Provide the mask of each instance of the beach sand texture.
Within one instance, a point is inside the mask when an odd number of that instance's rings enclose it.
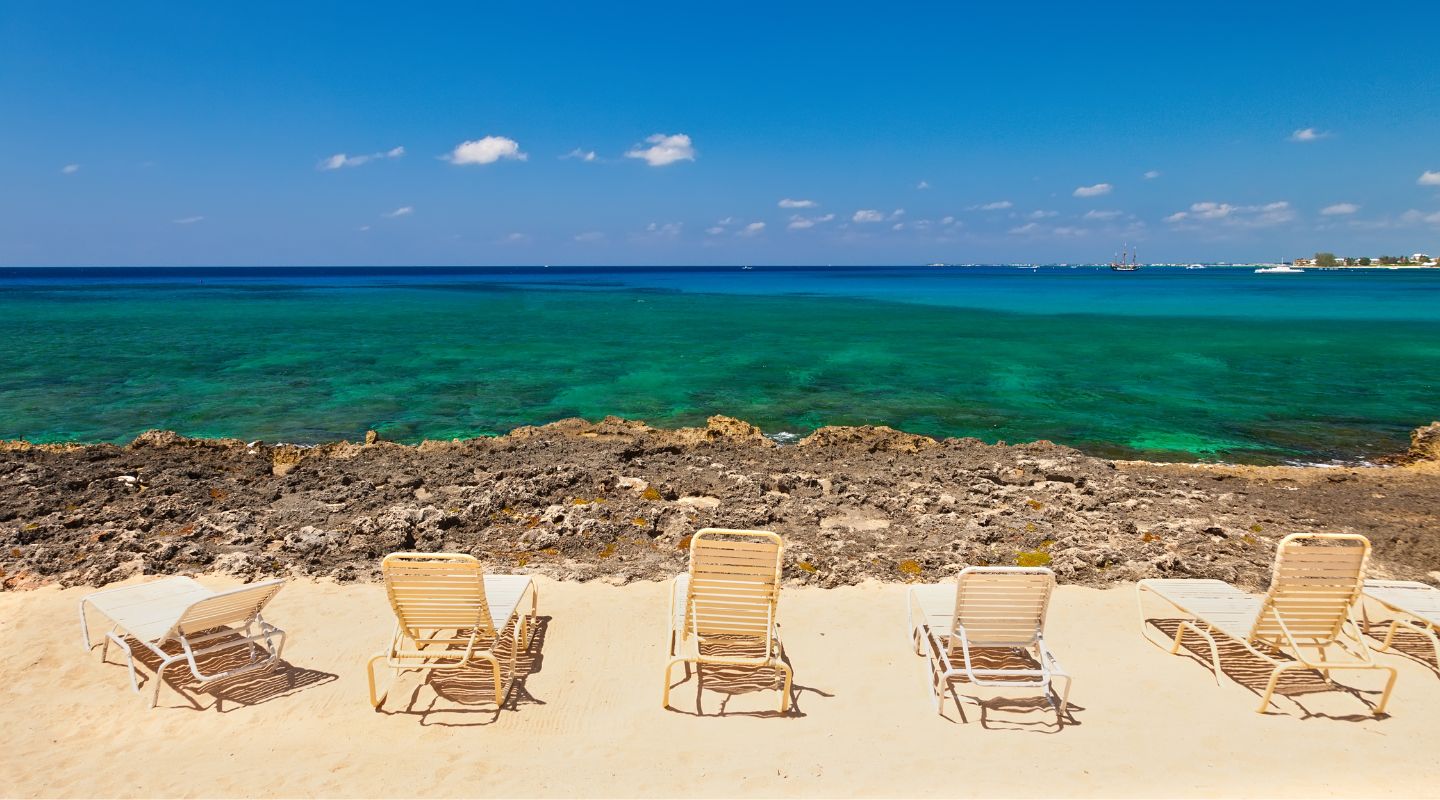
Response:
[[[904,585],[871,583],[834,589],[786,588],[780,604],[784,643],[795,670],[795,713],[778,719],[773,690],[731,695],[706,689],[698,717],[694,680],[674,689],[675,711],[660,708],[668,583],[555,582],[539,578],[543,628],[521,664],[529,670],[511,700],[514,707],[495,714],[483,680],[437,674],[425,686],[411,673],[398,682],[380,714],[367,705],[364,661],[385,643],[392,621],[381,585],[296,581],[284,588],[266,616],[291,634],[282,666],[274,675],[181,696],[167,686],[155,711],[129,689],[125,667],[81,650],[75,607],[85,588],[0,593],[0,726],[7,740],[0,753],[6,796],[37,796],[1185,796],[1440,796],[1440,749],[1434,745],[1440,710],[1440,678],[1430,666],[1404,656],[1379,656],[1401,670],[1388,719],[1367,715],[1382,683],[1379,673],[1335,673],[1355,693],[1336,691],[1302,675],[1282,683],[1281,709],[1265,716],[1253,712],[1264,671],[1241,657],[1229,656],[1220,687],[1196,658],[1169,655],[1145,642],[1137,628],[1133,587],[1057,589],[1046,638],[1075,679],[1068,725],[1057,729],[1054,713],[1025,690],[982,690],[986,708],[969,700],[937,717],[927,695],[924,660],[911,652],[905,633]],[[231,578],[201,577],[211,587],[235,585]]]

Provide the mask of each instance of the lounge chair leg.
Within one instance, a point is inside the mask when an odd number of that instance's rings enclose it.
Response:
[[[1373,715],[1378,716],[1384,713],[1386,708],[1398,675],[1398,671],[1392,667],[1381,667],[1390,673],[1380,700],[1373,711]]]
[[[1276,688],[1281,675],[1283,672],[1292,667],[1305,665],[1296,662],[1281,664],[1274,669],[1267,684],[1266,690],[1257,709],[1257,713],[1266,713],[1271,705],[1271,700]]]
[[[367,675],[369,686],[369,697],[372,707],[378,710],[383,703],[388,693],[388,686],[384,693],[377,694],[377,680],[375,670],[375,662],[385,659],[386,655],[378,655],[367,661]]]
[[[164,684],[164,673],[165,669],[178,661],[180,657],[176,656],[163,660],[157,667],[155,679],[155,687],[149,707],[153,709],[158,705],[158,698],[161,688]]]
[[[689,660],[676,658],[669,661],[666,666],[664,678],[664,684],[662,698],[662,708],[670,708],[670,703],[671,679],[673,666],[677,663],[685,663],[687,672],[687,680],[689,675]]]
[[[782,671],[784,677],[782,691],[780,712],[783,714],[789,712],[791,701],[791,695],[793,680],[793,672],[790,666],[782,661],[777,663],[777,667]]]

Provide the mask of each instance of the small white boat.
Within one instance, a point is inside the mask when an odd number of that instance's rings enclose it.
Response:
[[[1274,266],[1257,268],[1253,271],[1258,274],[1281,273],[1302,273],[1306,270],[1287,265],[1278,265]]]

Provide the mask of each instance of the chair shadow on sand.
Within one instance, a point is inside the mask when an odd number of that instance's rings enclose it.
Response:
[[[692,716],[735,716],[766,718],[797,718],[805,716],[799,700],[808,692],[824,698],[834,697],[830,693],[792,681],[790,709],[785,712],[774,710],[732,711],[728,707],[735,697],[760,692],[779,692],[783,686],[783,672],[772,667],[706,664],[686,664],[683,676],[671,688],[683,686],[694,679],[696,684],[694,712],[682,710],[673,704],[665,710]],[[764,658],[766,644],[752,639],[731,639],[722,636],[710,638],[700,644],[700,656],[715,658]],[[723,695],[718,711],[707,713],[704,707],[704,698],[707,691]],[[793,669],[789,656],[782,651],[780,660]]]
[[[495,724],[503,710],[517,710],[523,705],[545,705],[544,701],[532,696],[527,687],[527,678],[543,670],[543,647],[552,617],[540,616],[534,618],[528,645],[516,653],[515,675],[503,703],[497,702],[491,670],[485,666],[425,671],[426,678],[412,686],[404,708],[396,710],[379,709],[382,713],[417,715],[422,726],[468,727]],[[492,651],[502,664],[507,664],[516,645],[508,628],[497,637]],[[398,685],[390,691],[392,699],[397,697]],[[406,671],[396,680],[403,680],[411,673]]]
[[[995,687],[976,687],[959,678],[950,680],[942,700],[941,716],[952,723],[970,724],[965,708],[968,703],[979,707],[979,724],[986,730],[1006,730],[1048,734],[1060,733],[1065,727],[1081,725],[1073,712],[1086,710],[1070,701],[1064,709],[1058,708],[1058,697],[1053,701],[1031,686],[1016,690],[1027,694],[1012,696],[998,696],[1006,689]],[[971,647],[972,665],[978,669],[1038,670],[1042,667],[1030,653],[1011,648],[985,647]],[[995,676],[992,680],[1033,680],[1032,678]],[[987,697],[966,693],[966,689],[987,692]],[[952,719],[946,712],[953,708],[959,719]]]
[[[186,701],[190,710],[228,713],[237,707],[254,706],[337,680],[338,676],[332,673],[297,666],[281,658],[269,667],[205,683],[196,680],[183,661],[169,666],[164,677],[165,683],[174,693],[161,690],[160,703],[163,707],[168,699],[178,695]],[[221,673],[241,666],[250,660],[246,648],[237,647],[199,656],[195,659],[201,671],[207,674]],[[155,673],[161,659],[147,648],[132,640],[132,651],[138,664],[145,668],[137,671],[142,687],[159,678]],[[180,646],[173,641],[165,646],[166,653],[180,652]],[[213,697],[213,702],[205,704],[198,699],[205,696]]]
[[[1264,712],[1269,715],[1286,713],[1277,707],[1281,698],[1290,701],[1299,709],[1301,719],[1317,718],[1356,722],[1388,718],[1388,714],[1371,714],[1382,692],[1378,689],[1368,690],[1337,683],[1315,670],[1285,670],[1276,686],[1271,708]],[[1224,675],[1258,697],[1262,697],[1275,666],[1250,652],[1241,644],[1226,637],[1216,635],[1215,640],[1218,647],[1221,670]],[[1314,711],[1302,701],[1308,697],[1338,694],[1350,694],[1367,709],[1363,713],[1333,714]],[[1182,639],[1180,653],[1194,660],[1212,674],[1209,644],[1193,632]],[[1183,618],[1151,618],[1144,620],[1172,642]],[[1270,655],[1282,663],[1296,660],[1280,650],[1271,650]]]

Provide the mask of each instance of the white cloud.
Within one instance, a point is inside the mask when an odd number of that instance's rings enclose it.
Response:
[[[1293,142],[1312,142],[1333,135],[1329,132],[1321,131],[1311,127],[1295,130],[1287,139]]]
[[[597,155],[595,151],[577,148],[560,157],[563,159],[573,159],[588,163],[593,162],[597,160]]]
[[[885,219],[885,215],[877,210],[869,209],[856,210],[851,220],[856,223],[869,223],[880,222]]]
[[[1440,171],[1424,171],[1417,180],[1417,185],[1430,186],[1440,186]]]
[[[180,218],[172,220],[173,224],[188,225],[203,221],[206,217],[196,215],[198,216],[192,216]]]
[[[455,147],[453,151],[444,158],[454,165],[491,164],[503,159],[524,161],[528,159],[528,155],[520,151],[518,141],[502,136],[487,136],[477,140],[465,141]]]
[[[1117,210],[1090,210],[1082,218],[1092,220],[1108,220],[1118,218],[1124,213]]]
[[[604,241],[606,237],[603,232],[595,231],[588,231],[578,234],[573,237],[576,242],[585,243],[596,243]]]
[[[1043,209],[1034,211],[1027,215],[1030,219],[1038,220],[1058,216],[1059,212],[1051,210],[1046,210]]]
[[[316,167],[321,170],[334,170],[349,167],[357,167],[374,160],[399,158],[405,154],[404,146],[398,146],[389,150],[361,155],[352,156],[342,153],[338,153],[320,162]]]
[[[779,200],[778,207],[787,209],[814,208],[818,206],[817,202],[807,199],[799,200],[787,198]]]
[[[741,230],[736,233],[737,236],[746,237],[752,237],[763,233],[766,227],[766,223],[762,222],[753,222],[744,226]]]
[[[1147,180],[1152,180],[1157,178],[1161,176],[1160,172],[1156,170],[1151,170],[1144,172],[1142,177]]]
[[[1089,233],[1087,229],[1079,227],[1059,226],[1053,229],[1052,234],[1059,236],[1083,236]]]
[[[522,232],[512,232],[504,237],[503,242],[513,244],[523,244],[531,241],[531,236]]]
[[[650,222],[644,231],[650,236],[658,238],[668,238],[672,239],[678,237],[683,227],[683,223],[678,222],[662,223]]]
[[[1034,222],[1030,222],[1010,229],[1008,232],[1014,235],[1021,235],[1033,233],[1039,231],[1040,225]]]
[[[691,138],[685,134],[666,135],[658,133],[650,136],[645,140],[650,146],[645,148],[638,144],[625,154],[626,157],[643,159],[652,167],[666,166],[681,161],[695,161],[695,153]]]
[[[924,190],[930,188],[930,184],[925,180],[921,180],[916,186],[916,190]]]
[[[1338,203],[1323,208],[1320,213],[1326,216],[1355,214],[1360,208],[1359,205],[1352,203]]]
[[[896,209],[890,214],[889,218],[893,220],[904,216],[906,212],[904,208],[899,208],[901,209]]]
[[[956,222],[956,217],[949,215],[947,215],[940,220],[942,225],[950,225]]]
[[[969,207],[969,210],[993,211],[1009,209],[1013,207],[1013,203],[1008,200],[1002,200]]]
[[[1077,187],[1072,194],[1076,197],[1085,198],[1101,196],[1109,194],[1114,189],[1111,183],[1099,183],[1094,185]]]
[[[1239,206],[1227,203],[1201,202],[1192,204],[1188,210],[1174,213],[1164,218],[1168,223],[1219,221],[1225,224],[1247,227],[1268,227],[1293,220],[1296,215],[1288,202],[1279,201],[1261,205]]]
[[[76,163],[64,165],[59,172],[66,175],[72,175],[77,173],[80,169],[80,165]]]
[[[835,219],[835,215],[831,213],[822,216],[814,217],[806,217],[799,215],[792,216],[791,220],[787,226],[788,230],[802,230],[811,228],[818,224],[822,223],[829,222]]]
[[[1400,216],[1400,222],[1407,224],[1413,224],[1422,222],[1434,225],[1440,225],[1440,212],[1435,212],[1427,214],[1415,209],[1409,209]]]
[[[366,224],[358,227],[357,230],[363,232],[371,230],[371,225]]]
[[[706,229],[706,233],[713,236],[721,234],[725,232],[725,228],[717,225]]]
[[[390,218],[396,218],[413,215],[414,210],[413,206],[403,206],[382,214],[383,217]]]
[[[891,230],[895,231],[899,231],[905,229],[905,223],[896,223],[891,226]]]

